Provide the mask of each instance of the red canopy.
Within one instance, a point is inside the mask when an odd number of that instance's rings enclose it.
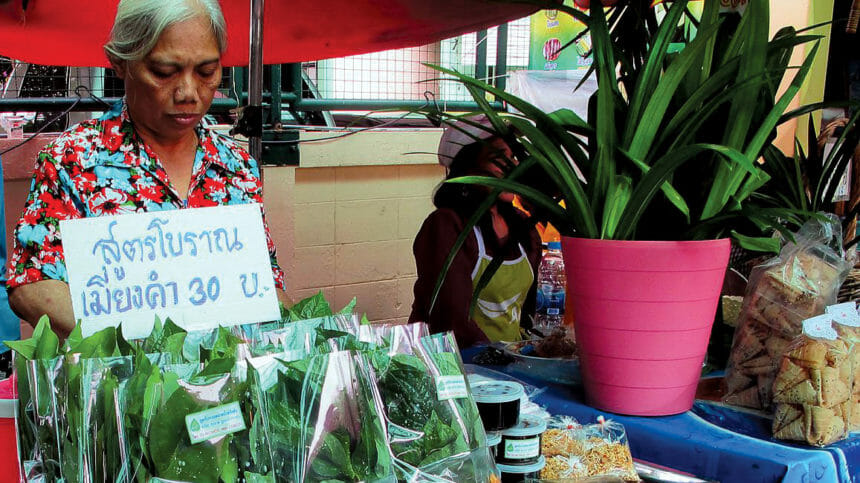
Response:
[[[499,24],[528,15],[536,10],[535,6],[486,0],[269,0],[265,3],[264,22],[264,64],[288,63],[329,58],[421,45]],[[30,0],[25,16],[21,14],[21,0],[12,0],[4,6],[0,6],[0,55],[36,64],[76,66],[108,66],[101,46],[106,42],[115,14],[118,0]],[[248,65],[250,0],[226,0],[221,2],[228,27],[229,46],[223,59],[224,66]]]

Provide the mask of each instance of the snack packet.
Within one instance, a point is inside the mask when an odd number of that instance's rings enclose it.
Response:
[[[726,393],[722,402],[758,409],[770,409],[773,383],[783,354],[791,341],[800,333],[803,320],[823,313],[826,305],[835,302],[838,289],[852,266],[845,260],[840,245],[831,242],[841,240],[841,230],[837,221],[825,222],[816,219],[806,223],[796,235],[796,243],[787,243],[778,256],[753,269],[733,342],[725,377]]]
[[[805,320],[803,333],[789,346],[781,362],[779,372],[774,382],[773,391],[776,407],[773,425],[774,436],[779,439],[804,441],[811,445],[824,446],[844,438],[852,418],[853,406],[851,395],[853,384],[853,366],[848,345],[838,335],[832,326],[830,315],[822,315]]]
[[[546,464],[540,474],[542,481],[571,480],[578,481],[595,477],[615,477],[627,481],[640,481],[634,466],[624,427],[620,424],[599,416],[597,424],[581,426],[572,418],[567,417],[551,419],[548,423],[548,429],[544,432],[541,447],[542,453],[546,459]]]
[[[834,326],[839,336],[850,348],[850,357],[853,368],[853,385],[851,393],[851,413],[848,425],[848,431],[860,431],[860,314],[855,302],[849,302],[826,307],[826,313],[834,318]]]

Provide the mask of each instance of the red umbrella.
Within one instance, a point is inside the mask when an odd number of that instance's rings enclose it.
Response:
[[[491,26],[528,15],[536,10],[534,6],[485,0],[270,0],[265,5],[263,54],[265,64],[288,63],[337,57],[424,44]],[[0,0],[0,55],[36,64],[76,66],[108,66],[101,47],[107,40],[119,0]],[[224,66],[240,66],[249,64],[249,32],[250,10],[249,0],[223,0],[222,7],[227,22],[229,46],[223,60]],[[22,4],[27,4],[26,11],[22,12]]]

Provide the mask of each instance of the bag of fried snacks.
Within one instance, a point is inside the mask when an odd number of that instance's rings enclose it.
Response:
[[[569,418],[553,419],[548,424],[548,428],[543,434],[541,446],[542,454],[546,460],[546,464],[540,473],[541,481],[590,481],[596,477],[614,477],[626,481],[640,481],[634,467],[624,427],[620,424],[599,416],[597,424],[581,426]]]
[[[804,225],[795,236],[795,243],[787,243],[780,255],[754,268],[749,281],[737,328],[734,336],[725,378],[726,391],[722,401],[730,404],[758,409],[770,409],[772,400],[771,390],[781,358],[789,343],[800,333],[803,320],[823,313],[826,306],[834,302],[840,285],[850,271],[851,265],[845,258],[840,245],[831,242],[841,240],[841,231],[838,222],[830,223],[815,219]]]
[[[803,333],[792,342],[781,361],[780,368],[773,387],[773,400],[776,405],[773,423],[774,437],[785,440],[803,441],[813,446],[825,446],[846,437],[854,409],[851,394],[854,373],[849,344],[840,338],[833,326],[831,317],[827,313],[803,321]]]
[[[845,341],[850,347],[850,357],[853,368],[853,384],[850,398],[851,406],[851,412],[848,427],[849,432],[860,431],[860,314],[856,302],[849,302],[826,307],[826,313],[834,318],[834,326],[841,340]]]

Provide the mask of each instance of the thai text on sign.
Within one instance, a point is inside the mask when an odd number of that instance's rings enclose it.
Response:
[[[201,330],[216,327],[276,320],[280,315],[260,208],[257,204],[188,209],[61,221],[60,225],[75,318],[80,320],[85,337],[106,327],[122,324],[123,334],[128,338],[146,337],[151,332],[155,315],[170,319],[187,330]]]

